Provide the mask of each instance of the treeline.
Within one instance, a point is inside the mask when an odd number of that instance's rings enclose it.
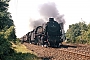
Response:
[[[0,0],[0,60],[6,60],[7,56],[9,56],[14,53],[14,50],[10,47],[12,46],[10,42],[13,41],[14,43],[16,39],[15,30],[14,26],[15,28],[14,23],[14,21],[13,23],[12,17],[8,11],[9,1],[10,0]]]
[[[38,59],[35,55],[28,53],[22,53],[22,50],[21,52],[17,52],[14,48],[15,48],[17,47],[13,47],[12,43],[16,44],[18,45],[20,44],[18,44],[19,40],[20,39],[16,38],[15,31],[15,27],[14,23],[12,19],[12,17],[10,13],[9,11],[8,13],[9,3],[10,0],[0,0],[0,60],[38,60]]]
[[[83,20],[83,22],[76,23],[71,25],[69,25],[69,29],[67,30],[66,35],[68,41],[66,42],[71,43],[85,44],[90,44],[90,24],[86,24]]]

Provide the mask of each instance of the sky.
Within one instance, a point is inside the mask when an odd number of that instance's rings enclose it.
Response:
[[[41,17],[38,11],[39,8],[38,7],[42,4],[46,2],[55,2],[57,8],[60,14],[64,14],[65,23],[64,26],[65,32],[66,32],[69,26],[69,25],[80,22],[80,21],[85,21],[87,24],[90,23],[90,0],[11,0],[9,4],[9,12],[11,13],[12,17],[12,18],[14,21],[14,23],[16,27],[15,26],[16,30],[16,34],[18,38],[22,37],[24,35],[28,32],[32,30],[29,25],[30,25],[30,18],[32,18],[36,19],[41,18]],[[82,20],[81,19],[82,17]]]

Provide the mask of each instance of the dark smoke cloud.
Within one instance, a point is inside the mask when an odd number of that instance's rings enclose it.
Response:
[[[65,25],[65,21],[64,17],[63,19],[64,15],[59,15],[55,18],[60,24],[62,21]]]
[[[55,16],[59,15],[58,10],[57,11],[55,3],[47,2],[49,3],[45,3],[40,6],[40,10],[39,11],[40,15],[47,18],[52,17],[57,17]]]
[[[56,8],[56,4],[53,2],[50,2],[42,4],[39,8],[39,12],[41,16],[42,16],[46,19],[48,20],[49,17],[54,17],[60,24],[61,22],[65,23],[65,21],[63,17],[65,15],[60,15],[58,9]]]
[[[44,24],[42,23],[46,23],[46,20],[47,22],[50,17],[54,17],[56,21],[58,21],[60,24],[61,22],[65,23],[65,21],[63,17],[65,15],[60,15],[58,10],[57,10],[56,6],[54,2],[47,2],[49,3],[45,3],[41,5],[40,4],[39,11],[40,15],[45,19],[41,19],[33,20],[35,19],[30,19],[30,27],[34,28],[38,26]],[[44,22],[44,20],[45,20],[45,21]]]
[[[40,26],[44,23],[46,22],[42,19],[36,19],[38,20],[33,19],[30,19],[30,27],[35,28],[35,27]]]

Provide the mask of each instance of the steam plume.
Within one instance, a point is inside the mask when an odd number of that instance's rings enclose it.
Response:
[[[56,4],[53,2],[50,2],[42,4],[39,8],[39,12],[41,16],[42,16],[46,19],[48,20],[48,18],[53,17],[60,23],[62,22],[65,23],[65,20],[63,18],[64,15],[60,15],[58,9],[57,11]]]
[[[45,19],[40,19],[34,20],[35,19],[30,19],[30,27],[34,28],[38,26],[43,24],[44,23],[49,20],[47,19],[51,17],[52,17],[56,18],[54,19],[60,23],[65,23],[65,21],[63,17],[65,15],[60,15],[58,9],[57,11],[56,4],[53,2],[47,2],[49,3],[45,3],[41,5],[40,4],[39,11],[40,15]],[[45,22],[44,20],[45,20],[46,20]]]
[[[35,19],[30,19],[30,27],[34,28],[38,26],[40,26],[44,23],[46,22],[42,19],[41,19],[33,20]]]

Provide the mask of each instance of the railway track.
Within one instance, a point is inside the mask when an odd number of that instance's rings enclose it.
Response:
[[[30,50],[36,53],[36,55],[40,58],[42,58],[42,60],[90,60],[90,47],[88,46],[83,46],[77,45],[77,47],[73,45],[69,46],[71,45],[67,45],[67,47],[63,48],[65,47],[57,48],[47,48],[39,46],[37,46],[32,44],[24,43],[25,46]]]

